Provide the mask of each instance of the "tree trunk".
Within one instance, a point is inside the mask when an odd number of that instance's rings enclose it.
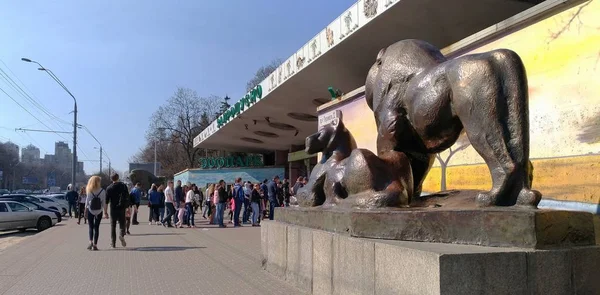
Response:
[[[446,189],[446,166],[447,165],[444,164],[440,165],[441,169],[441,186],[440,190],[443,191],[447,190]]]

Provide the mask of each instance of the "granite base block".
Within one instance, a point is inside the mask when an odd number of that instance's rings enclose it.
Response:
[[[600,287],[600,246],[567,247],[560,249],[505,248],[468,245],[355,238],[345,234],[335,233],[273,221],[263,221],[261,230],[264,264],[267,271],[282,277],[305,292],[315,294],[502,294],[594,294]]]
[[[275,212],[275,220],[294,225],[343,234],[347,234],[354,237],[423,242],[450,243],[498,247],[510,247],[544,249],[568,246],[587,246],[596,244],[593,215],[585,212],[519,209],[507,207],[449,209],[445,208],[417,208],[374,210],[346,210],[333,208],[303,207],[278,208]]]

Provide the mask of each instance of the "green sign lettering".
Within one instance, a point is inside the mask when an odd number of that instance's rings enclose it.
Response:
[[[262,98],[262,87],[260,84],[253,88],[253,89],[227,110],[220,116],[217,119],[217,127],[220,128],[232,119],[236,117],[247,107],[249,107],[255,103]]]
[[[222,157],[200,158],[199,161],[200,167],[203,169],[235,168],[254,167],[259,167],[264,166],[263,160],[262,156],[258,155],[250,155],[245,157],[234,156],[226,157]]]

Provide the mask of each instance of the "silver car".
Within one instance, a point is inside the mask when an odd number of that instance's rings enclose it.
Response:
[[[24,231],[30,228],[36,228],[39,232],[49,228],[57,223],[57,218],[55,214],[51,212],[36,210],[34,210],[16,201],[0,201],[0,230],[12,230],[16,229],[20,231]]]

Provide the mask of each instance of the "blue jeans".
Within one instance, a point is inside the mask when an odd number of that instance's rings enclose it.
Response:
[[[88,213],[87,218],[88,218],[89,236],[89,241],[93,243],[95,245],[97,245],[98,240],[99,236],[99,229],[100,223],[102,219],[102,211],[100,214],[96,215],[91,214],[88,209]]]
[[[223,221],[225,208],[226,203],[217,203],[216,206],[216,210],[215,221],[218,225],[223,227],[224,225]]]
[[[250,215],[250,200],[245,198],[243,204],[244,205],[243,212],[243,216],[242,221],[243,223],[247,223],[249,221]]]
[[[159,222],[163,220],[165,215],[165,207],[159,207]]]
[[[274,211],[277,206],[278,208],[278,204],[276,200],[269,200],[269,218],[270,220],[274,220]]]
[[[235,203],[235,208],[233,217],[234,221],[234,226],[239,226],[239,219],[242,205],[242,201],[236,198],[234,201]]]
[[[77,203],[73,202],[69,202],[68,205],[68,213],[70,217],[74,217],[72,215],[72,211],[76,215],[78,214],[77,209]]]
[[[261,213],[260,210],[260,206],[258,202],[253,202],[251,203],[252,213],[252,224],[255,225],[257,224],[258,220],[259,217]]]
[[[194,209],[192,203],[186,203],[185,206],[186,206],[187,216],[187,224],[191,226],[195,226],[194,215]]]

